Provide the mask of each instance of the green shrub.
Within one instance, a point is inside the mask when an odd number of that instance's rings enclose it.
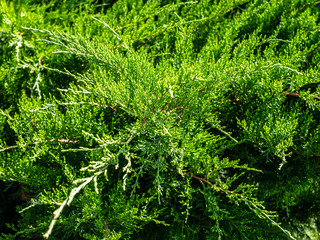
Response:
[[[23,192],[31,196],[18,209],[21,218],[18,223],[9,225],[13,232],[2,235],[4,240],[39,235],[52,239],[297,239],[316,237],[319,212],[319,87],[318,54],[319,22],[318,4],[311,1],[205,1],[194,2],[118,1],[107,6],[92,2],[38,3],[34,1],[22,2],[14,4],[1,3],[2,21],[1,39],[3,60],[0,68],[1,98],[0,124],[1,148],[0,180],[20,182]],[[301,224],[309,219],[313,221],[309,228]],[[42,19],[37,26],[36,18]]]

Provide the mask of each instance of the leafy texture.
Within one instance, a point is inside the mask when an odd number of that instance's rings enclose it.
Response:
[[[319,212],[319,89],[318,53],[319,19],[318,3],[310,1],[209,1],[168,3],[164,1],[118,1],[114,3],[99,4],[90,1],[44,2],[37,8],[37,0],[8,3],[1,1],[1,52],[0,99],[0,118],[1,154],[0,177],[4,185],[12,183],[20,185],[17,198],[23,203],[18,205],[19,219],[7,225],[3,239],[43,237],[53,239],[296,239],[316,237]],[[310,226],[302,225],[309,220]]]

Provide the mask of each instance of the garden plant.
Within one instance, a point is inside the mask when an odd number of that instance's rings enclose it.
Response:
[[[320,189],[320,63],[320,2],[313,0],[293,0],[155,1],[129,0],[107,1],[81,0],[63,1],[33,0],[0,1],[0,239],[219,239],[319,239]]]

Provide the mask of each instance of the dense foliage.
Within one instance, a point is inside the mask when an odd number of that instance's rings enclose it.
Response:
[[[285,0],[179,1],[92,1],[0,0],[0,181],[1,212],[0,231],[4,239],[106,239],[319,239],[320,187],[320,118],[319,55],[320,33],[319,2],[309,0],[289,1]],[[17,215],[11,215],[16,207]]]

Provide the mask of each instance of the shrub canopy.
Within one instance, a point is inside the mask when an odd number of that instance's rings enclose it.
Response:
[[[2,239],[17,239],[43,236],[52,239],[301,239],[311,239],[318,234],[319,218],[319,154],[320,148],[319,59],[319,3],[312,1],[175,1],[113,1],[102,3],[89,0],[77,1],[0,1],[0,145],[1,162],[0,167],[1,190],[5,195],[11,184],[20,183],[17,198],[24,202],[17,207],[18,220],[0,219],[4,223]]]

